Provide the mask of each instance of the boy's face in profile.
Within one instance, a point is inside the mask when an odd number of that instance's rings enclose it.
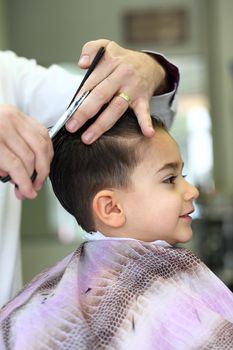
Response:
[[[131,180],[132,185],[126,191],[122,191],[123,207],[126,217],[125,236],[145,241],[164,240],[171,244],[179,243],[183,243],[190,240],[192,236],[191,222],[192,220],[190,215],[194,210],[193,202],[198,196],[198,190],[187,182],[182,174],[183,164],[177,144],[166,131],[158,129],[152,138],[148,140],[148,146],[141,161],[132,173]]]

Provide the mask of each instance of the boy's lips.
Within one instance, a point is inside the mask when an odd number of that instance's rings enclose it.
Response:
[[[190,216],[194,211],[193,207],[192,209],[184,214],[179,216],[181,218],[192,218]]]

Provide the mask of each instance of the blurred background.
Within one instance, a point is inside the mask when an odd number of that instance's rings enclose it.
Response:
[[[146,49],[161,52],[180,68],[181,78],[177,117],[171,130],[180,145],[185,163],[185,172],[190,180],[199,188],[201,194],[196,206],[197,210],[193,221],[194,239],[188,246],[197,253],[216,274],[220,276],[229,287],[233,288],[233,133],[233,19],[233,0],[137,0],[119,1],[100,0],[95,2],[90,0],[0,0],[0,50],[10,49],[23,56],[36,59],[41,65],[48,66],[53,63],[61,64],[67,69],[74,71],[83,44],[88,41],[100,38],[107,38],[113,40],[126,47],[138,50]],[[37,273],[77,247],[82,239],[82,233],[73,220],[60,206],[55,199],[48,183],[35,201],[24,201],[21,231],[24,282],[28,281]]]

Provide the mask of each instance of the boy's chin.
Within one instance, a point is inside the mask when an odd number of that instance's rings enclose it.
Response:
[[[172,245],[179,244],[184,244],[189,242],[190,240],[191,242],[192,236],[192,230],[190,229],[179,233],[177,236],[177,237],[172,238],[168,241],[167,242]]]
[[[190,242],[192,238],[192,231],[190,228],[189,232],[185,232],[181,237],[180,236],[176,243],[179,244],[177,243],[182,243],[182,244]]]

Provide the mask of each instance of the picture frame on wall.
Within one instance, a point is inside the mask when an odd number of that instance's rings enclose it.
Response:
[[[123,16],[124,28],[124,38],[127,43],[132,44],[139,44],[143,42],[167,45],[179,45],[185,43],[189,38],[190,31],[189,24],[189,14],[186,8],[150,8],[141,10],[141,9],[126,11]]]

